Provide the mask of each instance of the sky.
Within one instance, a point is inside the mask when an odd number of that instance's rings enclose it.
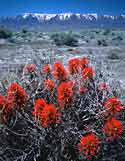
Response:
[[[61,13],[65,12],[80,13],[92,13],[105,14],[116,15],[125,14],[125,0],[0,0],[0,16],[12,16],[30,12],[37,13]]]

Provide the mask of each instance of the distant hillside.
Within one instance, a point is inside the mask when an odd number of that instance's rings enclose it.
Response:
[[[25,13],[27,14],[20,15],[13,17],[1,17],[0,20],[0,26],[4,26],[9,28],[13,30],[20,30],[24,28],[30,30],[49,31],[67,30],[71,29],[71,30],[75,29],[90,28],[125,28],[125,15],[115,16],[106,15],[88,14],[75,14],[71,13],[53,14],[47,14],[29,13]]]

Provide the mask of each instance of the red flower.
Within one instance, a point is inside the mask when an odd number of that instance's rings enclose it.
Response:
[[[81,94],[86,93],[88,89],[84,86],[81,86],[79,89],[79,93]]]
[[[51,72],[51,68],[50,64],[44,64],[42,68],[41,72],[45,74],[49,74]]]
[[[106,91],[108,88],[108,84],[104,82],[100,83],[99,82],[98,89],[100,91]]]
[[[54,90],[52,89],[56,86],[55,85],[54,81],[53,81],[49,79],[44,81],[44,85],[45,89],[50,90],[48,91]]]
[[[116,118],[111,118],[113,119],[108,120],[105,124],[103,128],[103,132],[107,138],[108,141],[111,141],[116,138],[119,138],[122,133],[123,129],[122,127],[122,123],[118,120],[114,119]]]
[[[4,122],[4,124],[7,120],[12,111],[13,107],[13,106],[12,102],[7,99],[6,97],[2,96],[0,96],[0,121]]]
[[[87,67],[89,63],[89,60],[86,58],[81,58],[80,61],[82,71],[85,67]]]
[[[122,109],[122,108],[120,100],[119,101],[116,97],[112,97],[112,98],[107,99],[105,103],[104,102],[104,106],[109,112],[109,113],[113,115],[119,113]]]
[[[69,60],[68,65],[68,67],[70,74],[74,75],[72,74],[76,74],[80,72],[80,59],[76,58]]]
[[[48,104],[42,109],[41,114],[41,123],[43,127],[45,127],[55,123],[59,123],[59,118],[60,114],[58,112],[56,108],[53,104]]]
[[[57,89],[58,101],[61,107],[63,107],[67,104],[71,103],[73,95],[73,84],[74,86],[73,82],[69,81],[70,82],[63,82],[59,85]]]
[[[42,110],[46,105],[47,104],[45,100],[43,99],[39,99],[35,100],[35,101],[33,113],[34,116],[39,118]]]
[[[91,67],[87,67],[83,69],[82,77],[83,75],[83,80],[86,80],[88,78],[92,79],[94,74],[93,68]]]
[[[14,105],[18,107],[20,107],[24,106],[27,101],[28,97],[25,91],[20,85],[16,83],[14,83],[10,84],[10,86],[8,88],[8,99],[13,101]]]
[[[97,152],[99,149],[99,144],[100,142],[97,136],[92,133],[91,134],[87,134],[87,135],[82,137],[80,141],[80,143],[78,147],[79,147],[79,151],[82,152],[83,152],[83,153],[87,158],[91,159],[91,157],[95,156]]]
[[[54,78],[58,80],[63,81],[67,79],[67,72],[62,64],[57,62],[57,63],[54,64],[54,68],[52,73]]]
[[[34,64],[27,64],[26,66],[25,64],[24,71],[25,72],[31,73],[35,72],[36,68],[36,65]]]

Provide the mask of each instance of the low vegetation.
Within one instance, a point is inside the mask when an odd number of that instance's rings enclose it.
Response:
[[[12,32],[7,29],[3,27],[0,27],[0,38],[7,39],[7,38],[11,38],[12,34]]]
[[[55,33],[51,35],[51,38],[57,46],[65,45],[68,46],[73,46],[71,47],[76,46],[78,45],[78,41],[75,36],[72,32],[68,32],[70,33]]]
[[[108,46],[108,42],[107,44],[106,40],[102,39],[104,40],[98,40],[97,42],[98,46]]]
[[[125,118],[125,104],[118,99],[117,89],[115,92],[106,80],[101,71],[96,68],[91,66],[88,58],[84,57],[85,58],[73,58],[68,61],[66,66],[57,61],[52,64],[41,64],[41,69],[35,64],[28,64],[24,66],[22,75],[20,75],[18,81],[4,83],[1,88],[0,105],[0,160],[3,161],[85,161],[89,160],[96,161],[110,161],[115,160],[119,161],[122,156],[118,155],[125,150],[124,145],[125,126],[124,122]]]

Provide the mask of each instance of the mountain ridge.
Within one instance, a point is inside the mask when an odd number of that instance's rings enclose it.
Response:
[[[25,14],[15,16],[13,17],[0,17],[0,26],[4,26],[9,28],[13,30],[20,30],[24,28],[30,30],[34,30],[47,31],[62,30],[73,29],[92,28],[96,27],[97,28],[103,27],[114,28],[125,28],[125,15],[123,14],[117,16],[111,15],[99,15],[96,13],[90,13],[86,14],[78,13],[52,13],[54,14],[46,13],[23,13]]]

